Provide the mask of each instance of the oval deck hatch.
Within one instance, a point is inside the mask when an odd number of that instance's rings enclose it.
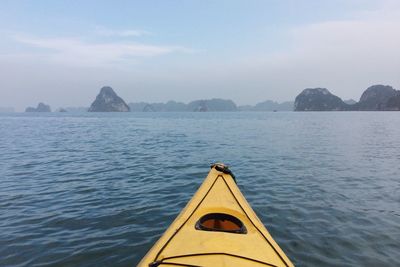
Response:
[[[241,234],[246,234],[247,232],[246,228],[242,222],[237,218],[231,215],[222,213],[210,213],[201,217],[197,222],[195,226],[196,230],[212,231],[225,232]]]

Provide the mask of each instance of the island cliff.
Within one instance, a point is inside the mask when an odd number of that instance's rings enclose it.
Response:
[[[91,112],[129,112],[130,110],[129,106],[126,104],[124,100],[117,95],[111,87],[106,86],[106,87],[101,88],[100,92],[97,96],[95,100],[91,105],[88,111]]]
[[[323,88],[315,88],[313,89],[309,88],[303,90],[295,99],[294,107],[295,111],[335,111],[345,110],[348,105],[344,103],[342,99],[330,93],[327,89]]]
[[[379,85],[375,85],[366,89],[361,96],[359,102],[355,104],[357,106],[357,110],[376,111],[387,110],[387,105],[389,100],[399,94],[399,91],[395,90],[390,86]]]
[[[359,102],[346,103],[340,98],[330,93],[327,89],[323,88],[305,89],[296,97],[295,104],[295,111],[395,111],[400,110],[400,91],[394,89],[390,86],[378,85],[373,85],[366,89],[361,96]]]

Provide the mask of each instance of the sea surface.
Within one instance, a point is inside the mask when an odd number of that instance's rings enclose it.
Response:
[[[231,113],[100,113],[0,114],[0,266],[135,266],[181,210],[202,182],[209,170],[209,164],[218,161],[230,165],[237,178],[239,187],[271,234],[296,266],[400,266],[400,112],[264,112],[257,113],[235,112]]]

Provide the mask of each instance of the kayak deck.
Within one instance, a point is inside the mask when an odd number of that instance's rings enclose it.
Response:
[[[294,266],[265,228],[243,196],[230,173],[214,166],[203,183],[193,197],[164,234],[142,260],[138,266],[250,266]]]

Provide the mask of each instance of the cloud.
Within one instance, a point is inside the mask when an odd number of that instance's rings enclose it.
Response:
[[[400,21],[379,21],[358,20],[354,21],[333,21],[309,25],[293,29],[291,33],[294,46],[293,52],[300,54],[305,53],[312,58],[317,57],[321,59],[328,57],[333,60],[341,58],[353,59],[356,57],[373,58],[375,54],[386,58],[399,55],[397,49],[400,43],[400,33],[398,30],[400,27]]]
[[[400,90],[400,1],[382,1],[370,8],[357,9],[350,13],[330,20],[316,21],[306,24],[288,24],[281,28],[277,23],[278,35],[258,36],[254,43],[264,38],[271,43],[271,47],[263,42],[250,50],[245,47],[235,50],[235,43],[231,48],[222,31],[219,38],[208,40],[207,49],[194,56],[181,57],[182,54],[200,51],[181,46],[147,44],[147,39],[152,33],[131,29],[114,30],[98,27],[90,27],[89,34],[75,38],[43,38],[33,33],[15,35],[12,42],[3,40],[3,48],[0,53],[0,66],[4,79],[2,88],[10,88],[5,95],[11,95],[18,91],[23,92],[26,87],[49,92],[41,94],[48,96],[54,89],[53,101],[62,104],[70,97],[69,103],[76,101],[73,95],[82,95],[81,88],[96,88],[104,84],[110,84],[125,92],[127,98],[132,100],[161,101],[172,99],[188,101],[195,98],[228,96],[240,104],[255,103],[261,99],[291,100],[306,87],[326,87],[337,95],[345,99],[352,98],[357,99],[368,86],[377,83],[389,84]],[[15,94],[15,102],[26,93]],[[91,91],[87,93],[85,102],[91,100]],[[225,50],[213,44],[224,44]],[[7,32],[7,39],[13,33]]]
[[[392,58],[399,58],[398,48],[400,44],[400,4],[392,1],[383,1],[384,4],[378,10],[360,12],[355,18],[344,20],[336,20],[311,24],[293,28],[289,33],[291,35],[292,43],[296,45],[292,51],[296,54],[305,54],[309,56],[313,59],[317,58],[322,59],[326,58],[335,62],[338,60],[351,61],[355,59],[372,60],[380,59],[389,60]]]
[[[178,77],[202,89],[198,92],[212,91],[217,89],[219,93],[223,90],[239,103],[255,103],[260,96],[281,101],[292,99],[306,87],[325,87],[344,99],[352,98],[357,99],[368,86],[379,83],[388,84],[400,90],[400,77],[399,73],[400,65],[400,4],[393,2],[390,6],[386,4],[379,9],[359,12],[351,17],[299,25],[295,25],[282,34],[284,40],[279,50],[268,51],[268,47],[253,51],[248,51],[242,55],[238,53],[230,58],[230,62],[223,61],[218,58],[210,64],[206,63],[201,67],[188,66],[183,77]]]
[[[103,27],[101,27],[97,26],[95,30],[95,34],[100,36],[113,37],[139,37],[149,35],[151,35],[151,33],[147,31],[141,30],[131,30],[133,29],[127,30],[114,30]]]
[[[296,60],[300,59],[306,64],[310,65],[314,64],[323,71],[328,72],[322,76],[329,80],[335,79],[339,81],[344,79],[348,81],[362,79],[371,82],[383,82],[393,76],[395,71],[400,69],[400,54],[399,50],[400,44],[400,18],[386,17],[383,13],[378,19],[371,17],[365,17],[352,20],[346,20],[330,21],[296,28],[291,32],[293,43],[296,44],[291,53],[291,57]]]
[[[400,2],[393,2],[389,1],[379,9],[361,12],[350,18],[319,22],[294,26],[287,31],[285,37],[287,41],[280,50],[253,58],[247,59],[242,65],[242,73],[234,76],[257,81],[266,88],[283,88],[289,94],[295,95],[302,89],[308,87],[326,87],[344,98],[358,98],[362,91],[372,84],[380,83],[388,84],[400,89],[400,78],[399,74],[400,64]]]
[[[65,64],[74,64],[94,66],[114,64],[117,63],[127,63],[132,62],[132,59],[143,57],[154,57],[174,53],[189,53],[194,50],[181,46],[155,45],[144,44],[135,42],[86,42],[78,38],[45,38],[22,35],[15,35],[14,39],[17,43],[25,45],[32,48],[38,48],[38,51],[32,52],[32,57],[39,56],[41,61],[45,60]]]

